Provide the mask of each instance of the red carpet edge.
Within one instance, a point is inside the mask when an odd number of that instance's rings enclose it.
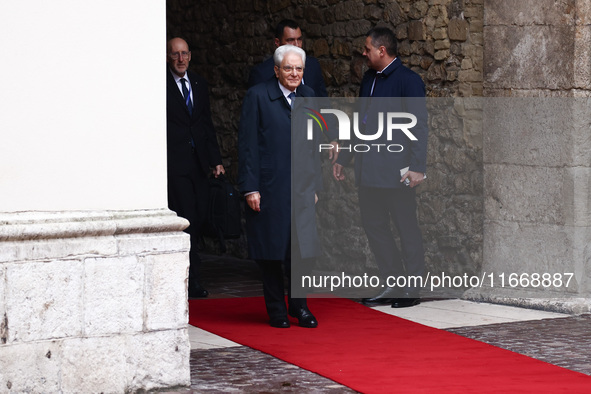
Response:
[[[263,299],[259,297],[247,298],[189,300],[189,323],[200,328],[321,375],[363,393],[431,393],[435,392],[492,393],[504,392],[535,393],[591,393],[591,377],[543,362],[535,359],[445,331],[429,327],[380,312],[346,299],[309,298],[309,308],[319,320],[319,328],[309,329],[298,327],[295,318],[290,329],[277,329],[269,326]]]

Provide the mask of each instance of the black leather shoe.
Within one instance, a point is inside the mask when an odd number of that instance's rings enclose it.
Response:
[[[276,328],[289,328],[290,326],[290,324],[287,318],[271,318],[270,321],[270,326]]]
[[[368,306],[372,306],[392,303],[395,299],[393,298],[382,298],[378,296],[379,297],[367,298],[363,298],[362,301],[363,304]]]
[[[363,305],[371,306],[387,304],[391,304],[396,298],[394,298],[394,290],[391,288],[387,288],[376,296],[372,298],[363,298],[362,301]]]
[[[201,286],[190,286],[188,290],[188,297],[191,298],[206,298],[209,294],[207,290],[206,290]]]
[[[312,313],[306,308],[294,309],[290,308],[288,312],[290,316],[297,318],[299,323],[300,327],[312,328],[316,328],[318,326],[318,322]]]
[[[392,301],[392,308],[402,308],[415,306],[420,304],[420,298],[397,298]]]

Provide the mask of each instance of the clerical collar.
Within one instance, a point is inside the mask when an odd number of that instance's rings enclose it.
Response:
[[[396,56],[389,64],[380,71],[379,71],[375,74],[380,74],[384,72],[397,58]]]

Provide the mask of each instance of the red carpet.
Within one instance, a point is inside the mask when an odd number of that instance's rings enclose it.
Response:
[[[363,393],[539,393],[591,393],[591,377],[483,343],[385,314],[344,299],[309,299],[309,307],[319,321],[318,329],[299,328],[294,319],[290,329],[278,329],[268,326],[263,298],[234,298],[227,299],[191,300],[189,323],[236,342],[264,352],[283,360],[319,374]]]

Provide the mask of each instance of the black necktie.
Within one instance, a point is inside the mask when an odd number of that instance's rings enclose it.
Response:
[[[192,105],[190,96],[189,91],[186,85],[187,81],[185,78],[181,78],[181,83],[183,96],[185,99],[185,103],[190,114],[192,114]]]
[[[295,93],[293,92],[291,92],[288,96],[288,97],[290,100],[290,106],[293,107],[295,97]]]

